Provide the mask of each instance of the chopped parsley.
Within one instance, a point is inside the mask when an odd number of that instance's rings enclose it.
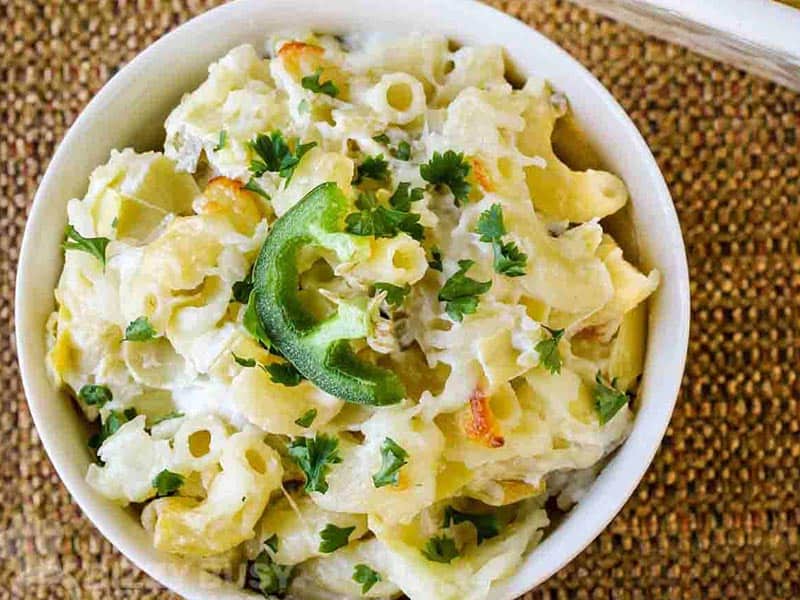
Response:
[[[218,152],[225,147],[227,143],[227,139],[228,135],[226,130],[222,130],[219,132],[218,143],[213,147],[214,152]]]
[[[416,188],[410,189],[410,182],[400,182],[396,190],[389,199],[389,203],[393,209],[405,212],[409,212],[411,208],[411,204],[422,199],[425,191],[421,188]]]
[[[100,408],[108,402],[112,400],[112,393],[107,386],[94,384],[88,384],[81,387],[77,396],[86,404]]]
[[[170,412],[155,418],[151,422],[151,427],[159,424],[168,420],[177,418],[181,418],[185,416],[184,413],[177,411],[172,411]]]
[[[500,239],[507,233],[504,225],[502,207],[498,202],[480,214],[476,227],[476,232],[480,234],[480,240],[483,242],[493,242]]]
[[[464,315],[473,313],[477,310],[478,302],[478,296],[486,292],[491,288],[492,281],[480,282],[469,277],[465,274],[475,262],[471,260],[458,260],[459,269],[445,283],[438,295],[439,300],[445,302],[445,309],[448,315],[455,321],[462,321]]]
[[[345,230],[353,235],[391,238],[403,231],[418,241],[424,237],[424,230],[419,221],[421,215],[391,208],[378,204],[373,194],[367,193],[361,193],[355,204],[359,211],[347,215],[345,222]]]
[[[453,194],[456,205],[460,206],[461,202],[466,201],[471,188],[470,184],[466,180],[471,168],[468,162],[464,160],[464,154],[449,150],[442,154],[435,152],[429,162],[420,166],[420,174],[423,179],[434,185],[446,185]]]
[[[235,282],[232,287],[232,300],[243,304],[247,304],[249,300],[250,294],[253,288],[252,275],[252,271],[250,271],[243,280]]]
[[[550,334],[550,337],[541,340],[535,345],[535,349],[539,356],[539,363],[553,374],[559,374],[561,370],[562,360],[558,346],[564,334],[564,329],[553,329],[543,326],[546,331]]]
[[[279,538],[276,534],[272,534],[266,541],[265,539],[264,545],[269,548],[272,552],[277,553],[278,551]]]
[[[365,594],[377,583],[381,581],[381,577],[380,574],[365,564],[359,564],[354,567],[352,578],[356,583],[362,584],[361,593]]]
[[[500,525],[496,515],[490,514],[472,514],[460,512],[449,505],[445,510],[444,521],[443,527],[447,528],[452,524],[459,524],[465,522],[469,522],[475,527],[477,535],[477,544],[480,545],[483,541],[497,536],[500,532]]]
[[[373,482],[376,488],[382,487],[388,485],[396,485],[398,482],[398,472],[403,466],[407,464],[408,453],[389,437],[386,437],[381,446],[382,464],[380,470],[372,476]]]
[[[272,363],[261,366],[269,375],[273,382],[289,387],[294,387],[300,384],[304,378],[294,365],[289,362],[283,363]]]
[[[441,250],[436,246],[431,248],[431,259],[428,263],[430,268],[437,271],[441,272],[443,271],[442,256]]]
[[[105,267],[106,261],[106,248],[110,241],[107,237],[90,237],[92,238],[83,237],[72,225],[68,224],[65,230],[65,240],[62,247],[66,250],[78,250],[88,253],[97,258]]]
[[[317,408],[312,408],[307,411],[300,417],[294,421],[295,424],[301,427],[307,428],[311,426],[316,417],[318,413]]]
[[[254,294],[251,292],[248,297],[247,306],[243,316],[242,324],[246,331],[254,338],[265,347],[269,348],[271,344],[267,335],[256,313],[254,302]]]
[[[624,391],[616,390],[616,377],[610,382],[610,386],[605,384],[602,379],[600,371],[598,371],[595,378],[595,386],[593,391],[595,407],[598,414],[600,425],[604,425],[610,421],[622,407],[628,403],[629,399],[628,395]]]
[[[476,231],[480,236],[480,241],[492,243],[494,257],[493,267],[496,272],[510,277],[525,276],[525,267],[527,263],[527,255],[519,250],[514,242],[503,242],[502,238],[507,232],[504,225],[502,208],[500,204],[496,203],[480,215],[476,227]]]
[[[377,154],[379,155],[366,157],[363,162],[357,166],[356,174],[353,180],[353,184],[358,184],[366,178],[381,182],[388,181],[390,176],[388,168],[388,162],[384,159],[383,154]]]
[[[123,341],[138,342],[142,342],[149,341],[157,337],[157,333],[146,316],[141,316],[129,323],[125,330]]]
[[[407,283],[402,287],[386,282],[377,282],[373,285],[378,292],[382,291],[387,293],[385,299],[388,304],[399,307],[403,302],[405,298],[411,290],[411,286]]]
[[[406,161],[410,160],[411,152],[411,146],[407,141],[403,140],[398,143],[398,145],[396,149],[392,151],[393,156],[399,160]]]
[[[385,145],[389,145],[391,141],[387,134],[383,133],[372,137],[372,139],[377,142]]]
[[[271,597],[275,595],[282,595],[286,593],[293,577],[294,566],[278,565],[267,550],[262,550],[253,562],[248,564],[245,584],[247,588],[261,593],[265,597]]]
[[[255,359],[242,357],[239,356],[233,352],[231,353],[236,363],[241,366],[247,368],[255,367],[257,363]]]
[[[430,561],[448,564],[459,555],[453,538],[445,535],[440,536],[433,536],[427,542],[424,549],[421,550],[422,554]]]
[[[88,446],[95,450],[99,449],[105,441],[115,433],[122,425],[136,417],[137,413],[134,408],[128,408],[123,411],[113,410],[108,414],[105,420],[102,424],[99,432],[91,436],[88,441]]]
[[[339,93],[339,89],[331,79],[322,83],[320,81],[320,77],[322,73],[322,69],[318,69],[314,74],[306,76],[301,79],[301,84],[303,88],[313,92],[325,94],[331,97],[336,97]]]
[[[338,451],[338,438],[317,432],[314,438],[296,438],[289,445],[288,452],[291,457],[304,473],[306,478],[304,489],[308,492],[326,493],[329,488],[326,477],[331,465],[341,463],[341,458]]]
[[[262,197],[267,200],[271,200],[271,196],[265,191],[254,177],[250,177],[246,184],[244,184],[241,188],[249,191],[254,193]]]
[[[179,488],[183,485],[185,478],[180,474],[164,469],[152,480],[152,487],[156,489],[156,493],[157,497],[161,497],[170,496],[176,493]]]
[[[258,157],[250,162],[250,172],[258,178],[266,172],[278,172],[280,177],[287,179],[287,185],[297,165],[305,153],[315,146],[316,142],[302,144],[295,142],[295,150],[292,150],[280,131],[273,131],[270,135],[258,134],[249,144],[250,148],[255,152]]]
[[[320,533],[321,541],[318,550],[323,553],[331,553],[338,549],[347,545],[349,541],[349,537],[355,530],[355,526],[341,528],[329,522]]]

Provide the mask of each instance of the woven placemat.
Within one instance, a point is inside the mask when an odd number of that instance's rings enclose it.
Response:
[[[800,335],[800,96],[556,0],[498,0],[493,3],[547,34],[593,71],[625,107],[651,146],[672,192],[685,235],[692,281],[693,323],[688,361],[681,397],[660,452],[638,490],[609,528],[581,556],[526,598],[800,598],[800,381],[797,376]],[[21,390],[13,342],[13,290],[18,248],[30,202],[56,144],[85,104],[120,66],[171,28],[216,3],[208,0],[87,2],[0,0],[0,229],[0,458],[0,598],[175,598],[124,559],[91,525],[66,493],[40,445]]]

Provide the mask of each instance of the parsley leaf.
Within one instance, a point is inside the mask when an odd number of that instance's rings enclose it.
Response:
[[[381,446],[382,464],[380,470],[372,476],[373,482],[376,488],[382,487],[388,485],[396,485],[398,482],[398,472],[403,466],[407,464],[408,453],[389,437],[386,437]]]
[[[253,562],[249,563],[247,570],[246,583],[246,588],[259,592],[266,597],[274,595],[282,595],[286,593],[293,577],[294,566],[278,565],[272,558],[266,550],[262,550]]]
[[[434,185],[446,185],[453,194],[457,207],[462,201],[466,201],[471,188],[470,184],[466,180],[471,168],[468,162],[464,160],[464,154],[449,150],[442,154],[435,152],[428,163],[420,166],[420,174],[423,179]]]
[[[480,241],[485,242],[493,242],[498,241],[507,233],[504,225],[502,207],[498,202],[480,214],[476,227],[476,232],[480,234]]]
[[[539,355],[539,363],[553,374],[559,374],[561,370],[562,360],[558,346],[560,341],[564,334],[564,329],[553,329],[543,326],[549,332],[551,337],[539,341],[534,348]]]
[[[287,362],[285,363],[271,363],[267,365],[261,365],[264,370],[270,375],[271,380],[275,383],[281,384],[288,387],[294,387],[299,385],[304,378],[292,363]]]
[[[444,527],[449,527],[451,523],[456,524],[467,522],[471,523],[475,527],[477,534],[477,544],[480,545],[483,541],[497,536],[500,532],[500,526],[496,515],[490,514],[472,514],[460,512],[449,505],[445,510],[444,521]]]
[[[410,182],[400,182],[396,190],[389,199],[389,203],[394,209],[405,212],[409,212],[411,208],[411,204],[422,199],[425,191],[421,188],[416,188],[410,189]]]
[[[386,292],[386,297],[385,299],[388,304],[395,306],[400,306],[403,302],[405,298],[411,290],[411,286],[408,284],[402,287],[386,282],[376,282],[374,285],[376,291],[382,291]]]
[[[393,156],[399,160],[406,161],[410,160],[411,152],[411,146],[407,141],[403,140],[398,143],[397,148],[392,152]]]
[[[356,174],[353,180],[354,185],[360,183],[365,177],[376,181],[388,181],[390,176],[388,168],[388,163],[384,158],[382,153],[377,155],[367,157],[362,163],[357,166]]]
[[[315,438],[295,438],[288,447],[288,453],[305,474],[306,480],[304,488],[307,492],[316,492],[325,493],[328,489],[328,484],[326,480],[326,475],[331,465],[341,463],[341,458],[338,451],[338,438],[317,432]]]
[[[164,469],[152,480],[152,487],[156,488],[157,493],[156,496],[161,497],[170,496],[176,493],[179,488],[183,485],[185,478],[180,474]]]
[[[362,594],[366,594],[374,585],[382,580],[380,574],[365,564],[359,564],[354,567],[352,578],[355,582],[362,584],[362,588],[361,590]]]
[[[236,363],[241,366],[247,368],[255,367],[257,363],[256,363],[255,359],[242,357],[238,356],[236,353],[232,352],[231,353]]]
[[[88,446],[93,449],[96,450],[125,423],[136,417],[136,409],[130,408],[123,411],[113,410],[107,415],[105,420],[102,424],[99,432],[91,436],[88,441]]]
[[[496,203],[480,215],[476,227],[476,232],[480,234],[480,241],[492,243],[494,256],[493,267],[496,272],[511,277],[524,276],[527,262],[527,255],[519,250],[514,242],[502,243],[502,238],[507,232],[504,225],[502,208],[500,204]]]
[[[355,526],[341,528],[329,522],[320,533],[321,541],[318,550],[323,553],[331,553],[340,548],[347,545],[349,541],[349,537],[355,530]]]
[[[271,200],[271,196],[264,190],[254,177],[250,177],[246,184],[241,187],[244,189],[254,193],[262,197],[267,200]]]
[[[307,411],[300,417],[294,421],[295,424],[301,427],[307,428],[311,426],[316,417],[318,413],[317,408],[312,408]]]
[[[159,424],[165,421],[170,420],[176,418],[181,418],[185,416],[184,413],[176,411],[172,411],[160,416],[153,419],[152,420],[150,425],[151,427]]]
[[[126,327],[123,341],[140,342],[149,341],[157,337],[157,333],[146,316],[140,316],[133,321]]]
[[[480,282],[469,277],[465,274],[475,262],[471,260],[459,260],[459,270],[455,273],[445,282],[438,295],[439,300],[445,302],[445,310],[452,319],[460,322],[465,314],[472,314],[477,310],[478,296],[488,291],[492,285],[491,281]]]
[[[316,145],[316,141],[304,144],[297,144],[293,153],[280,131],[274,131],[269,135],[259,134],[249,144],[250,148],[260,157],[251,161],[250,170],[254,176],[259,177],[266,172],[278,172],[280,177],[286,178],[288,183],[296,167],[303,155]]]
[[[424,229],[419,222],[420,218],[419,214],[388,208],[382,205],[377,205],[373,194],[360,194],[356,206],[360,211],[349,214],[345,219],[345,230],[349,233],[361,236],[385,237],[390,238],[395,236],[402,231],[419,241],[424,237]]]
[[[87,238],[82,236],[72,225],[68,224],[65,230],[65,240],[62,247],[66,250],[77,250],[89,253],[98,259],[105,267],[106,261],[106,248],[110,241],[108,238],[100,237]]]
[[[433,536],[427,542],[425,547],[421,552],[430,561],[448,564],[459,555],[455,545],[453,538],[443,535],[441,536]]]
[[[222,130],[219,132],[219,136],[217,144],[215,145],[213,149],[215,152],[219,152],[221,150],[226,146],[227,142],[227,135],[228,135],[226,130]]]
[[[379,143],[381,143],[385,145],[389,145],[391,141],[387,134],[383,133],[372,137],[373,140]]]
[[[94,384],[88,384],[81,387],[78,396],[82,401],[88,405],[98,406],[99,409],[108,402],[112,400],[112,393],[107,386]]]
[[[520,250],[514,242],[503,243],[498,241],[493,243],[494,260],[493,263],[494,270],[498,273],[511,277],[516,277],[526,275],[525,267],[527,263],[527,255]]]
[[[431,260],[427,262],[431,268],[437,271],[441,272],[443,271],[442,256],[441,250],[436,246],[431,248]]]
[[[232,287],[232,300],[243,304],[247,304],[249,300],[250,294],[253,288],[252,275],[252,271],[250,271],[243,280],[235,282]]]
[[[273,533],[266,541],[265,539],[264,545],[268,547],[271,551],[276,553],[278,550],[279,539],[277,535]]]
[[[254,294],[251,292],[248,297],[247,306],[243,316],[242,325],[248,333],[265,347],[269,348],[271,344],[256,312],[254,302]]]
[[[616,378],[612,380],[610,386],[606,385],[602,380],[600,372],[598,371],[595,379],[596,383],[593,392],[596,410],[598,414],[600,425],[604,425],[610,421],[622,407],[628,403],[629,399],[628,395],[624,392],[616,389]]]
[[[339,93],[339,89],[331,79],[323,83],[320,82],[320,77],[322,73],[322,69],[318,69],[313,75],[306,76],[301,79],[301,86],[305,89],[309,90],[315,93],[322,93],[335,98]]]

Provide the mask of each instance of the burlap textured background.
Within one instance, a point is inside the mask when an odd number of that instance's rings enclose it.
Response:
[[[527,598],[800,598],[800,384],[796,371],[800,346],[800,95],[651,38],[558,0],[492,0],[494,4],[546,33],[592,70],[629,112],[651,146],[671,189],[686,238],[692,282],[693,324],[688,362],[681,398],[660,452],[637,492],[606,532],[576,560]],[[107,2],[0,0],[0,281],[0,569],[0,598],[174,598],[125,560],[85,520],[60,483],[38,441],[21,391],[13,344],[13,284],[20,240],[31,199],[56,145],[84,105],[122,64],[171,28],[216,3],[212,0],[151,0]]]

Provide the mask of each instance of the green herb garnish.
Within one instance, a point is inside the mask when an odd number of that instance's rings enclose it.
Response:
[[[493,267],[496,272],[510,277],[525,276],[525,267],[527,263],[527,255],[519,250],[516,244],[512,242],[502,242],[502,238],[507,232],[504,225],[502,208],[500,204],[494,204],[480,215],[476,227],[476,232],[480,234],[480,241],[492,243],[494,259]]]
[[[443,272],[442,254],[440,249],[436,246],[431,248],[431,259],[428,263],[430,268],[440,272]]]
[[[294,387],[300,384],[303,378],[299,371],[289,362],[283,363],[272,363],[265,365],[261,365],[264,370],[270,375],[271,380],[275,383],[281,384],[288,387]]]
[[[100,408],[112,400],[112,392],[106,385],[88,384],[81,387],[79,391],[78,396],[85,404],[99,407]]]
[[[355,526],[341,528],[329,522],[320,533],[321,541],[318,550],[323,553],[331,553],[338,549],[347,545],[349,541],[349,537],[355,530]]]
[[[255,367],[257,363],[255,359],[242,357],[239,356],[233,352],[231,353],[236,363],[241,366],[247,368]]]
[[[445,185],[449,188],[453,195],[457,206],[467,199],[471,186],[466,180],[471,168],[468,162],[464,160],[464,154],[449,150],[442,154],[435,152],[429,162],[420,166],[420,174],[423,179],[434,185]]]
[[[439,300],[445,302],[445,310],[452,319],[460,322],[465,314],[472,314],[477,310],[478,302],[478,296],[486,292],[491,288],[492,281],[479,282],[465,275],[475,262],[471,260],[458,260],[459,270],[449,278],[441,289],[438,295]]]
[[[303,144],[295,143],[295,148],[293,152],[280,131],[273,131],[270,135],[259,134],[249,144],[251,149],[260,157],[251,161],[250,170],[254,176],[259,177],[266,172],[278,172],[280,177],[287,179],[287,186],[296,167],[303,155],[316,145],[316,141]]]
[[[185,478],[180,474],[164,469],[152,480],[152,485],[157,491],[157,497],[161,497],[170,496],[176,493],[179,488],[183,485]]]
[[[372,476],[373,482],[376,488],[382,487],[388,485],[396,485],[398,482],[398,472],[403,466],[407,464],[408,453],[389,437],[386,437],[381,446],[382,464],[380,470]]]
[[[471,514],[461,512],[450,506],[445,509],[444,522],[443,526],[446,528],[453,524],[459,524],[465,522],[469,522],[475,527],[477,534],[477,542],[479,546],[483,541],[497,536],[500,532],[500,525],[496,515],[490,514]]]
[[[331,465],[341,463],[341,458],[338,451],[338,438],[317,432],[314,438],[296,438],[289,445],[288,452],[291,457],[304,473],[306,478],[304,489],[308,492],[314,492],[325,493],[329,488],[326,477]]]
[[[551,374],[559,374],[561,370],[562,360],[558,346],[564,334],[565,329],[551,329],[543,325],[543,327],[551,336],[541,340],[535,345],[535,349],[539,356],[539,363],[545,368],[549,370]]]
[[[272,552],[277,553],[278,551],[279,538],[276,534],[272,534],[266,541],[265,539],[264,545],[268,547]]]
[[[373,285],[378,292],[383,291],[387,293],[385,299],[388,304],[395,306],[400,306],[403,302],[405,298],[409,293],[411,289],[411,285],[407,284],[402,287],[386,282],[377,282]]]
[[[250,177],[246,184],[244,184],[241,188],[249,191],[254,193],[262,197],[267,200],[271,200],[271,196],[267,193],[254,177]]]
[[[361,593],[365,594],[377,583],[381,581],[381,577],[380,574],[365,564],[359,564],[354,567],[352,578],[356,583],[362,584]]]
[[[151,422],[151,427],[159,424],[168,420],[177,418],[181,418],[185,416],[184,413],[177,411],[172,411],[170,412],[155,418]]]
[[[459,554],[454,541],[450,536],[443,535],[441,536],[433,536],[427,542],[425,548],[421,550],[422,554],[429,560],[435,562],[448,564]]]
[[[320,81],[320,77],[322,73],[322,69],[318,69],[314,74],[301,78],[301,86],[305,89],[309,90],[315,93],[322,93],[335,98],[339,93],[339,89],[331,79],[322,83]]]
[[[149,341],[157,337],[157,333],[146,316],[141,316],[129,323],[125,330],[123,341],[136,342],[142,342]]]
[[[307,411],[300,417],[293,422],[300,427],[306,428],[310,427],[315,419],[318,413],[317,408],[312,408]]]
[[[265,597],[281,596],[286,593],[293,577],[294,566],[288,566],[276,564],[267,550],[262,550],[256,558],[248,565],[245,585],[249,589],[259,592]]]
[[[213,149],[215,152],[219,152],[221,150],[225,147],[227,143],[227,139],[228,135],[226,130],[221,130],[219,133],[218,141],[216,145],[215,145]]]
[[[595,407],[599,418],[599,422],[601,426],[607,423],[615,416],[618,411],[628,403],[629,399],[628,395],[624,392],[616,389],[617,378],[615,378],[610,382],[610,386],[605,384],[602,379],[600,371],[598,371],[595,378],[595,386],[593,391]]]
[[[107,237],[93,237],[91,238],[83,237],[72,225],[68,224],[65,230],[65,240],[62,247],[66,250],[78,250],[88,253],[97,258],[105,267],[106,261],[106,248],[110,241]]]
[[[393,209],[405,212],[409,212],[411,208],[411,204],[422,199],[425,191],[421,188],[416,188],[410,189],[410,182],[400,182],[396,190],[389,199],[389,203]]]
[[[384,159],[383,154],[377,154],[379,155],[366,157],[363,162],[359,164],[353,182],[354,184],[358,184],[366,178],[382,182],[388,180],[390,176],[388,168],[388,162]]]
[[[424,235],[424,228],[419,223],[420,215],[390,208],[377,204],[373,194],[367,193],[361,193],[355,205],[361,210],[345,216],[345,230],[353,235],[391,238],[403,231],[416,240],[421,240]]]

